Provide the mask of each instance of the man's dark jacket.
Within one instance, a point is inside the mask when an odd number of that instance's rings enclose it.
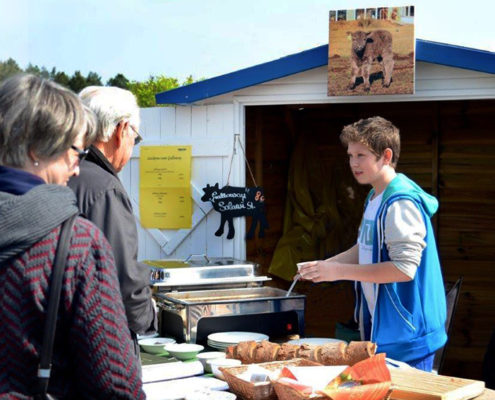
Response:
[[[135,218],[133,214],[131,202],[113,167],[101,152],[96,147],[91,146],[87,158],[80,163],[80,175],[70,179],[69,186],[74,190],[77,200],[77,204],[82,214],[101,229],[112,246],[123,300],[130,330],[136,334],[141,334],[157,328],[156,316],[151,299],[150,278],[149,266],[137,261],[138,239]]]

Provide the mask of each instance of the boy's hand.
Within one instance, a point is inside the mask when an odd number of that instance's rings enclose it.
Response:
[[[339,279],[336,274],[336,266],[341,264],[330,260],[324,261],[320,260],[318,261],[313,261],[305,263],[299,270],[299,275],[300,273],[302,279],[311,281],[315,282],[330,281],[334,281]]]

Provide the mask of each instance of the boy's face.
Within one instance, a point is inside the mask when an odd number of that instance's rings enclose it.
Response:
[[[384,155],[377,159],[376,154],[370,151],[370,149],[365,145],[361,143],[349,143],[347,153],[348,154],[350,167],[353,174],[358,183],[363,184],[370,184],[375,187],[380,184],[384,174],[383,166],[387,163],[384,163]]]

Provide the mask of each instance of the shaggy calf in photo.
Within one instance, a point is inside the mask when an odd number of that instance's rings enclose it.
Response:
[[[378,30],[370,32],[359,31],[347,33],[352,35],[351,60],[351,73],[350,90],[356,88],[356,80],[360,75],[363,78],[366,92],[370,90],[370,72],[374,60],[381,62],[383,70],[383,87],[389,87],[391,83],[394,64],[392,48],[392,37],[391,33],[385,30]]]

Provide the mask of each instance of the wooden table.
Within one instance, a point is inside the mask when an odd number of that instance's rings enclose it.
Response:
[[[392,380],[393,390],[391,394],[391,400],[461,400],[476,398],[481,400],[490,399],[495,399],[491,390],[485,389],[485,384],[481,381],[454,377],[444,376],[422,371],[412,368],[404,368],[396,369],[394,368],[390,370]]]
[[[476,397],[475,399],[478,400],[494,400],[495,398],[495,390],[487,389],[485,389],[484,393],[481,395]]]

